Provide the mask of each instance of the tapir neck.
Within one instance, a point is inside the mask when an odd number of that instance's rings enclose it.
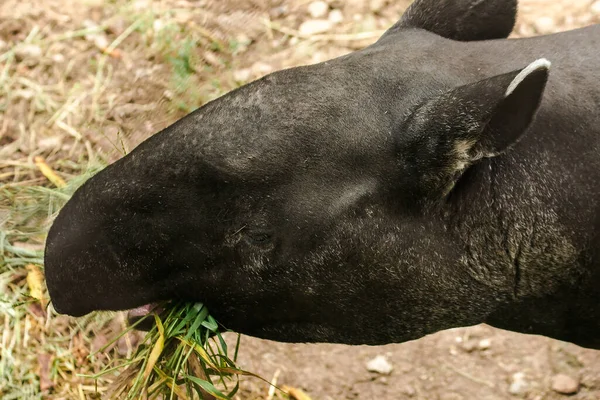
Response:
[[[456,188],[450,200],[453,211],[449,213],[449,227],[463,248],[462,262],[474,278],[489,285],[494,292],[503,294],[486,322],[502,328],[527,333],[540,334],[574,342],[589,347],[599,347],[597,333],[600,329],[600,316],[596,306],[600,301],[597,288],[600,283],[600,274],[593,264],[593,255],[587,250],[597,238],[582,233],[594,231],[575,227],[572,223],[571,209],[563,207],[568,197],[575,201],[577,196],[566,192],[558,174],[549,173],[546,158],[552,159],[552,155],[519,154],[518,147],[514,153],[483,161],[469,171]]]

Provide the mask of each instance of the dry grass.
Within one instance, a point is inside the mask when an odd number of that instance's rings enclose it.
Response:
[[[40,398],[96,398],[105,392],[112,377],[104,375],[94,379],[104,366],[132,355],[142,335],[132,331],[104,349],[110,339],[127,327],[121,314],[98,314],[76,320],[55,314],[43,307],[47,301],[40,272],[45,234],[53,217],[73,191],[93,170],[127,152],[130,147],[163,126],[236,85],[226,73],[235,50],[235,43],[224,42],[200,24],[205,10],[186,7],[182,2],[163,2],[143,5],[139,2],[87,2],[50,1],[42,6],[9,0],[0,6],[0,161],[0,253],[0,324],[2,328],[0,347],[0,397],[4,399]],[[40,163],[39,155],[47,161]]]
[[[77,319],[56,315],[44,307],[47,300],[40,272],[45,235],[53,217],[76,187],[101,167],[126,153],[139,142],[197,107],[227,91],[275,69],[319,61],[342,54],[370,43],[393,22],[408,2],[401,1],[376,11],[370,10],[367,2],[348,2],[344,9],[346,20],[327,33],[314,36],[301,35],[298,28],[306,13],[306,1],[238,1],[135,0],[47,0],[40,2],[4,0],[0,7],[0,399],[85,399],[102,398],[112,378],[106,375],[95,378],[105,366],[130,357],[142,339],[141,333],[130,332],[108,346],[110,340],[127,328],[123,314],[97,314]],[[561,24],[564,29],[593,22],[592,17],[580,20],[567,14]],[[246,398],[276,398],[279,393],[245,393]],[[516,30],[522,35],[534,34],[530,24],[521,24]],[[525,18],[532,9],[524,8]],[[285,5],[287,12],[278,12]]]
[[[122,313],[95,314],[77,320],[53,314],[47,303],[41,271],[45,235],[54,216],[70,195],[84,180],[104,165],[118,158],[146,137],[199,106],[223,93],[270,71],[264,64],[253,65],[251,61],[293,39],[297,47],[304,42],[373,39],[375,34],[349,32],[346,36],[309,38],[294,35],[294,28],[287,28],[264,13],[260,6],[236,7],[240,12],[229,15],[220,13],[234,6],[207,2],[203,7],[187,1],[100,1],[50,0],[43,4],[9,0],[0,5],[0,217],[0,323],[2,330],[0,341],[0,397],[4,399],[41,398],[102,398],[114,376],[100,374],[106,365],[116,364],[132,355],[142,339],[141,333],[129,332],[111,344],[111,339],[127,328]],[[248,54],[250,72],[234,79],[237,55]],[[252,46],[261,48],[251,55]],[[266,44],[266,39],[279,42]]]

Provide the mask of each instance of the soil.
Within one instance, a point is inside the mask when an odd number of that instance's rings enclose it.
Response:
[[[277,383],[301,389],[314,399],[491,399],[560,399],[568,397],[553,389],[553,378],[560,373],[571,377],[576,390],[569,398],[583,400],[600,399],[600,351],[594,351],[542,337],[512,333],[482,325],[473,327],[448,330],[408,343],[374,347],[325,344],[283,344],[243,336],[239,365]],[[5,118],[0,124],[0,156],[13,160],[28,159],[35,154],[41,154],[65,176],[78,173],[78,169],[64,160],[87,160],[91,149],[110,160],[120,157],[113,136],[123,131],[124,146],[129,148],[188,112],[189,108],[174,108],[170,106],[172,72],[158,50],[146,46],[147,38],[135,32],[122,46],[122,56],[107,59],[112,78],[95,97],[82,89],[93,89],[95,82],[87,65],[98,56],[92,40],[77,42],[78,46],[61,46],[60,40],[42,49],[39,62],[21,63],[20,76],[47,86],[47,103],[33,105],[37,95],[23,90],[35,90],[35,85],[12,94],[9,102],[0,110]],[[369,44],[375,37],[360,39],[356,32],[379,32],[392,25],[411,1],[365,0],[327,0],[330,10],[340,10],[344,19],[324,35],[349,34],[345,37],[322,37],[310,41],[298,33],[303,22],[313,18],[309,13],[307,0],[200,1],[196,3],[183,0],[155,2],[181,8],[180,17],[198,23],[222,41],[235,37],[238,42],[251,41],[245,49],[224,54],[208,51],[200,55],[218,76],[221,92],[275,70],[329,59]],[[36,26],[44,32],[59,33],[81,26],[83,19],[96,24],[110,21],[109,42],[123,33],[128,23],[103,1],[50,0],[39,2],[5,0],[0,7],[0,54],[13,44],[24,41]],[[587,0],[522,0],[514,37],[562,31],[599,21],[600,4]],[[218,95],[215,82],[199,75],[186,82],[203,96],[189,99],[190,93],[175,94],[195,107]],[[258,379],[244,378],[238,399],[268,399],[269,386]],[[51,101],[74,105],[62,117],[59,127],[48,122],[53,115],[45,109]],[[390,374],[368,372],[366,364],[380,354],[394,367]],[[33,170],[23,169],[13,180],[40,179]],[[150,1],[134,1],[140,8],[150,7]],[[0,164],[0,175],[8,170]],[[203,14],[193,12],[201,7]]]
[[[245,337],[241,340],[240,366],[270,380],[278,373],[277,384],[299,388],[315,399],[413,399],[442,400],[479,399],[499,400],[520,398],[541,400],[562,399],[567,397],[552,390],[552,378],[559,373],[565,374],[577,381],[580,387],[577,393],[568,397],[575,399],[600,400],[600,352],[538,336],[518,334],[493,328],[485,325],[471,327],[447,330],[411,342],[381,346],[350,346],[330,344],[286,344]],[[268,384],[246,378],[243,382],[241,399],[264,399],[268,391]],[[367,362],[378,356],[385,356],[393,368],[389,375],[367,371]],[[521,387],[514,385],[515,380],[522,382]]]

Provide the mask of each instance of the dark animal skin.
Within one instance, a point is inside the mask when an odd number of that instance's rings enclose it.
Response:
[[[204,302],[224,326],[245,334],[284,342],[328,342],[375,345],[412,340],[440,330],[483,323],[514,331],[551,337],[600,350],[600,26],[526,39],[507,39],[515,21],[516,1],[499,0],[416,0],[401,20],[371,47],[319,64],[276,72],[231,92],[197,110],[152,137],[85,183],[59,214],[48,235],[45,256],[47,284],[56,311],[77,317],[96,310],[124,310],[171,298]]]

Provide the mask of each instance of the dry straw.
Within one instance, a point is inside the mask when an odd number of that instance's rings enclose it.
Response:
[[[256,375],[239,369],[235,363],[240,343],[239,334],[231,357],[229,347],[219,331],[219,324],[209,315],[207,307],[200,303],[171,303],[160,315],[154,314],[150,315],[155,319],[153,327],[130,359],[116,366],[110,366],[93,378],[101,377],[107,374],[118,372],[117,378],[113,381],[106,398],[113,399],[153,399],[157,398],[166,399],[231,399],[239,389],[239,375]],[[107,348],[142,321],[141,319],[106,346]]]

